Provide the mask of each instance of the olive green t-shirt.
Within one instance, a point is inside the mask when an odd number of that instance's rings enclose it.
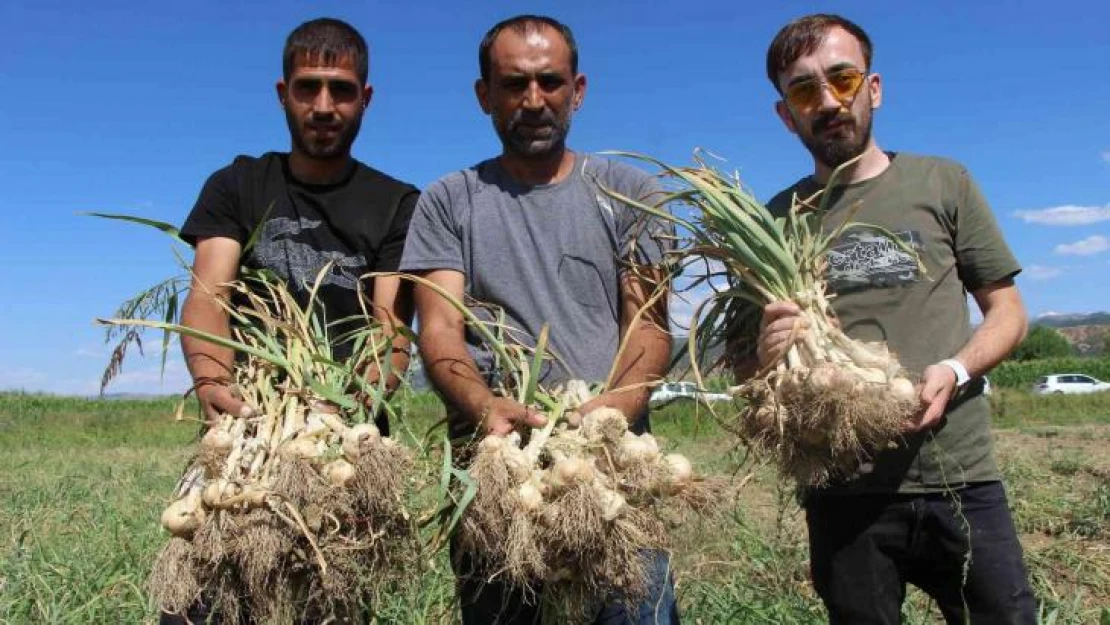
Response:
[[[1021,269],[1002,236],[992,212],[965,168],[947,159],[892,153],[890,166],[878,176],[863,182],[833,187],[823,227],[828,233],[846,220],[880,226],[917,250],[926,272],[922,275],[912,257],[887,237],[871,229],[847,228],[829,249],[827,277],[832,306],[846,334],[860,341],[884,341],[913,376],[920,376],[926,366],[954,356],[972,335],[967,293],[1016,275]],[[869,474],[825,488],[829,492],[931,492],[968,483],[999,480],[989,428],[989,403],[980,378],[969,384],[950,403],[942,421],[933,431],[909,435],[895,448],[879,453]],[[778,215],[789,209],[794,193],[806,198],[821,188],[812,178],[805,178],[774,197],[767,206]]]

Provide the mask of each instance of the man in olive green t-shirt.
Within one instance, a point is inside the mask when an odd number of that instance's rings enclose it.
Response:
[[[776,113],[812,154],[816,171],[770,200],[772,211],[788,210],[794,194],[805,197],[824,187],[834,169],[853,159],[830,190],[828,228],[840,224],[853,209],[852,220],[881,226],[917,251],[926,272],[900,246],[874,230],[847,229],[829,251],[827,275],[835,313],[848,336],[865,341],[885,341],[907,369],[920,376],[920,412],[906,426],[904,441],[861,466],[857,477],[805,492],[813,581],[835,623],[898,623],[906,582],[919,586],[935,599],[948,623],[1034,623],[1036,608],[992,450],[988,407],[981,378],[1020,342],[1027,328],[1026,314],[1013,277],[1021,271],[981,193],[965,169],[950,160],[881,151],[871,134],[872,112],[882,103],[882,77],[870,71],[871,42],[862,28],[836,15],[812,15],[791,22],[778,33],[767,53],[767,75],[783,98],[776,103]],[[781,302],[765,307],[750,365],[774,363],[786,352],[799,311],[793,303]],[[966,294],[971,293],[983,315],[983,323],[972,330]]]

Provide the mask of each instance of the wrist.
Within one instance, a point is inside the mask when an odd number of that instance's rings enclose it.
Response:
[[[970,381],[970,376],[966,367],[956,358],[941,360],[938,364],[946,367],[953,371],[955,378],[955,386],[960,389]]]
[[[466,410],[475,424],[481,424],[487,420],[492,411],[494,401],[496,397],[491,393],[486,395],[469,401]]]

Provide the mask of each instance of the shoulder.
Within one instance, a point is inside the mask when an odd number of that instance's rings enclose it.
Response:
[[[777,214],[788,210],[793,204],[793,198],[796,194],[805,196],[812,193],[811,187],[815,187],[811,177],[807,176],[800,179],[777,193],[766,203],[766,207],[772,212]]]
[[[898,152],[895,156],[894,162],[901,172],[908,175],[942,176],[959,178],[963,178],[969,175],[967,168],[961,163],[949,158],[931,155],[924,155],[902,152]]]
[[[258,156],[241,154],[236,156],[226,165],[214,171],[208,178],[209,184],[217,184],[232,189],[236,189],[246,182],[265,176],[270,172],[276,170],[280,172],[283,168],[283,154],[274,152],[269,152]]]
[[[582,153],[579,165],[582,175],[588,179],[597,179],[610,186],[620,189],[637,189],[650,185],[659,186],[658,178],[637,167],[622,161],[591,153]]]
[[[484,186],[491,185],[493,158],[480,162],[470,167],[445,174],[428,185],[422,192],[421,199],[436,200],[442,203],[450,203],[456,200],[460,200],[475,193]]]
[[[356,170],[355,175],[360,184],[369,186],[377,193],[390,196],[403,196],[413,193],[417,193],[418,189],[413,184],[400,180],[366,164],[356,160]]]

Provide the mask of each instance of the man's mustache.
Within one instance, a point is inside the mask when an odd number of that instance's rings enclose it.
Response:
[[[819,133],[825,130],[831,125],[835,123],[853,124],[854,120],[850,114],[843,114],[838,111],[831,111],[823,114],[814,120],[811,127],[813,134]]]
[[[521,125],[534,126],[554,126],[559,123],[554,113],[546,109],[538,113],[532,113],[519,110],[515,111],[509,122],[509,129],[512,130]]]

